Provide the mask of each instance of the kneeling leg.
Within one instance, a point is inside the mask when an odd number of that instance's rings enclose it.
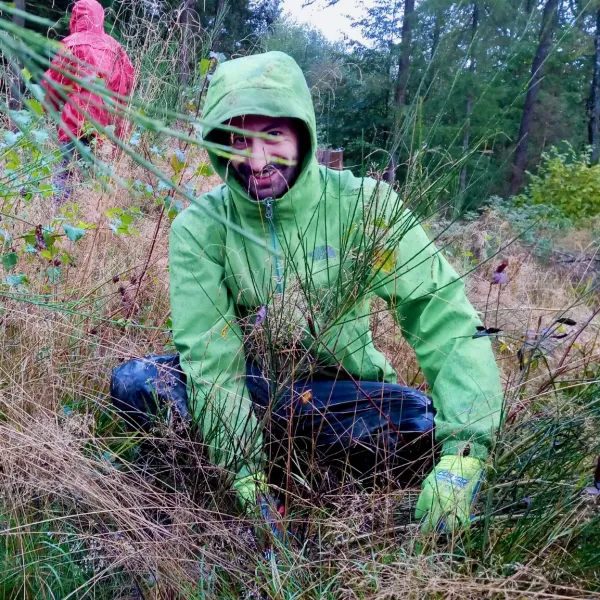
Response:
[[[184,420],[189,420],[189,416],[185,375],[181,371],[178,355],[166,355],[162,356],[148,356],[143,358],[130,360],[115,368],[112,373],[110,388],[110,394],[114,405],[117,410],[133,427],[147,431],[151,426],[153,420],[161,410],[170,406],[175,408]]]

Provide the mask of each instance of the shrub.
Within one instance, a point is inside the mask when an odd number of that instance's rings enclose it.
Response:
[[[590,153],[589,148],[578,155],[571,146],[567,146],[566,151],[562,152],[553,147],[549,152],[542,154],[543,162],[537,175],[531,175],[531,180],[525,193],[517,197],[517,203],[522,204],[541,204],[558,208],[566,216],[576,220],[599,215],[600,211],[600,164],[592,165],[590,161]]]

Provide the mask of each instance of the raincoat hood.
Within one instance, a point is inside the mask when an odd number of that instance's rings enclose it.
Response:
[[[292,201],[305,193],[318,181],[318,164],[316,158],[317,139],[315,113],[311,95],[303,73],[296,62],[287,54],[280,52],[269,52],[228,61],[219,65],[213,77],[205,100],[204,113],[203,138],[209,140],[218,124],[227,124],[230,119],[245,115],[257,115],[297,119],[303,122],[310,137],[310,148],[304,157],[301,172],[295,183],[287,193],[276,200],[279,211],[290,212]],[[215,169],[228,186],[239,209],[245,211],[256,209],[257,201],[251,198],[237,180],[227,158],[221,157],[212,151],[208,153]],[[249,200],[254,206],[248,204]]]
[[[71,34],[78,33],[104,33],[104,8],[95,0],[78,0],[75,4],[71,15],[70,26],[70,30]]]

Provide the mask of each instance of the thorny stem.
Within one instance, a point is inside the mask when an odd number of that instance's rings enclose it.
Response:
[[[163,203],[153,235],[152,242],[149,250],[147,256],[144,267],[140,275],[134,296],[133,296],[126,318],[129,319],[135,310],[136,301],[140,290],[143,279],[147,271],[154,250],[164,214],[166,204]],[[171,194],[172,190],[168,193]]]
[[[493,283],[490,283],[489,286],[488,294],[486,300],[485,308],[484,313],[484,324],[487,319],[487,316],[489,304],[489,300],[491,295],[492,287]]]

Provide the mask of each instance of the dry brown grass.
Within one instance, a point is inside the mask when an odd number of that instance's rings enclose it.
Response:
[[[64,267],[60,284],[49,287],[42,275],[48,264],[46,260],[36,256],[18,268],[29,277],[29,299],[5,303],[1,331],[6,373],[11,375],[17,364],[20,371],[28,373],[27,380],[20,379],[24,396],[49,401],[48,407],[56,406],[57,399],[48,396],[61,396],[75,384],[74,392],[81,393],[90,381],[100,384],[107,379],[111,364],[123,359],[161,351],[166,339],[162,328],[170,313],[168,293],[168,244],[169,220],[164,216],[157,230],[160,211],[152,199],[138,197],[118,187],[104,190],[93,179],[81,174],[76,176],[72,200],[76,206],[64,207],[94,228],[75,244],[63,236],[60,245],[73,256],[75,265]],[[11,223],[11,233],[15,239],[33,226],[49,224],[58,211],[48,198],[36,198],[28,205],[17,204],[14,209],[17,214],[25,214],[29,224],[18,221]],[[135,223],[140,235],[116,235],[109,227],[109,218],[104,214],[109,208],[139,206],[145,214]],[[131,181],[146,176],[126,158],[121,158],[117,165],[117,176]],[[214,187],[214,178],[196,178],[191,181],[199,194]],[[113,322],[128,316],[139,326],[126,330],[115,326]],[[36,294],[46,294],[44,302]]]
[[[570,335],[546,355],[547,363],[541,364],[536,373],[527,374],[527,389],[530,396],[541,388],[546,389],[549,379],[560,379],[560,375],[571,378],[586,372],[587,368],[600,360],[600,318],[596,313],[598,302],[597,295],[587,292],[584,285],[595,273],[589,260],[590,250],[594,246],[590,232],[576,231],[563,237],[563,247],[573,253],[579,252],[588,259],[576,271],[572,264],[540,263],[532,250],[520,242],[510,224],[491,211],[476,221],[436,228],[441,234],[430,233],[438,246],[445,248],[445,254],[459,274],[463,275],[468,297],[477,310],[485,326],[500,329],[499,341],[495,347],[505,389],[508,399],[521,388],[523,382],[517,354],[525,339],[525,332],[538,332],[550,326],[558,317],[569,317],[577,322],[577,327],[562,329]],[[402,337],[400,328],[380,301],[373,304],[372,330],[375,343],[391,362],[402,384],[426,386],[412,350]],[[508,283],[504,285],[492,285],[494,270],[503,262],[507,262]],[[557,366],[564,357],[563,369],[556,373]]]

